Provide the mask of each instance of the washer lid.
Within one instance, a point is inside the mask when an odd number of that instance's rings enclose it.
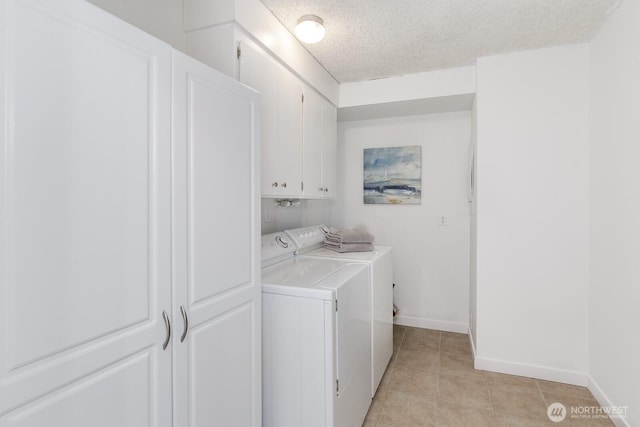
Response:
[[[344,266],[344,263],[336,260],[308,258],[295,258],[263,269],[262,274],[262,283],[285,285],[288,286],[301,286],[305,287],[314,286],[323,279]]]
[[[330,300],[335,299],[335,288],[341,285],[331,278],[336,272],[352,264],[336,260],[316,258],[307,258],[298,257],[269,267],[262,270],[262,284],[263,292]]]
[[[327,258],[339,259],[347,261],[353,261],[368,262],[376,259],[391,250],[391,247],[387,246],[374,246],[374,251],[358,252],[350,252],[340,253],[324,247],[313,250],[304,254],[304,256],[320,257]]]

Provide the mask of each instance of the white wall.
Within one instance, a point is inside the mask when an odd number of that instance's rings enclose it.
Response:
[[[425,72],[403,76],[399,76],[359,82],[346,83],[340,84],[340,107],[338,111],[338,121],[355,121],[460,111],[470,110],[474,99],[476,88],[476,71],[475,66],[463,67]]]
[[[601,403],[630,407],[627,422],[630,426],[640,425],[640,344],[638,329],[640,322],[640,192],[639,188],[640,150],[640,1],[626,1],[608,20],[590,44],[590,148],[591,152],[590,169],[590,366],[591,388],[595,395],[601,397]]]
[[[478,179],[476,155],[469,159],[473,162],[473,184],[468,183],[469,188],[470,202],[470,264],[469,295],[469,330],[474,353],[475,355],[475,345],[477,338],[477,270],[477,219],[476,212],[477,202],[475,190],[477,187],[477,177]],[[477,104],[474,100],[472,112],[471,131],[471,143],[473,151],[477,151]],[[471,166],[468,171],[471,175]]]
[[[267,198],[262,198],[262,218],[261,222],[262,230],[262,234],[272,233],[278,231],[295,228],[320,224],[331,226],[331,222],[330,214],[335,202],[334,200],[301,200],[300,207],[281,207],[274,204],[275,199]]]
[[[481,58],[477,62],[478,73],[477,114],[477,165],[478,169],[477,208],[477,318],[476,367],[480,368],[585,385],[588,365],[588,131],[588,45],[582,44]]]
[[[464,332],[468,327],[469,254],[469,218],[466,187],[467,156],[470,137],[470,111],[453,113],[424,115],[338,123],[338,194],[332,224],[347,228],[363,227],[373,233],[377,244],[393,246],[395,298],[400,310],[399,323],[417,326]],[[363,148],[422,145],[422,205],[363,205]],[[448,225],[444,227],[438,225],[440,214],[447,217]]]
[[[179,50],[185,51],[186,38],[183,28],[183,7],[182,0],[86,0],[99,7],[162,40]]]
[[[344,83],[340,85],[340,108],[382,104],[421,99],[452,97],[457,95],[472,94],[476,92],[476,70],[475,66],[462,67],[432,71],[401,76],[396,76],[359,82]]]

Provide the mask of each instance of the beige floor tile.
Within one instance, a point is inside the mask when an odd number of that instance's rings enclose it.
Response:
[[[382,400],[389,389],[388,386],[384,385],[380,385],[377,390],[373,398],[374,403],[376,401]]]
[[[458,354],[467,355],[471,356],[471,349],[469,340],[468,335],[464,334],[458,334],[447,332],[443,332],[440,341],[440,351],[450,353]]]
[[[386,395],[387,389],[386,387],[379,387],[374,397],[370,406],[367,414],[365,420],[376,421],[378,420],[381,410],[384,397]]]
[[[557,393],[542,391],[542,394],[547,404],[550,404],[556,402],[560,402],[566,406],[570,405],[571,406],[581,407],[586,406],[600,406],[597,401],[593,398],[587,398],[585,399],[576,397],[568,396]]]
[[[500,415],[494,415],[494,421],[493,426],[496,427],[550,427],[558,424],[548,421],[531,419],[527,418],[508,416]],[[564,424],[561,425],[564,427]]]
[[[376,406],[372,403],[366,415],[365,420],[365,425],[367,421],[368,422],[373,422],[375,426],[375,424],[378,420],[380,415],[381,409],[381,403]]]
[[[379,387],[383,387],[388,386],[389,382],[391,378],[392,372],[394,368],[395,367],[390,364],[389,364],[383,375],[383,376],[379,385]]]
[[[388,389],[405,393],[421,396],[434,403],[436,402],[437,392],[438,376],[437,371],[432,371],[415,369],[403,367],[398,367],[394,369],[389,382]]]
[[[441,331],[433,329],[422,328],[406,326],[405,330],[410,333],[427,334],[436,334],[440,335]]]
[[[447,402],[478,409],[488,410],[492,410],[491,401],[486,381],[485,379],[472,378],[461,376],[457,376],[440,373],[438,381],[438,403]]]
[[[464,337],[468,339],[468,335],[467,333],[463,333],[446,331],[441,331],[440,334],[444,337]]]
[[[590,391],[585,387],[583,387],[555,382],[539,380],[536,380],[538,386],[542,392],[546,392],[561,395],[580,398],[587,399],[594,399],[594,398]]]
[[[397,427],[435,427],[436,405],[427,401],[425,398],[392,390],[389,390],[385,396],[377,426],[386,425]]]
[[[440,336],[442,332],[438,330],[432,329],[423,328],[411,327],[406,327],[406,333],[412,334],[431,335]]]
[[[394,348],[395,348],[399,347],[403,340],[404,339],[405,331],[404,329],[400,330],[397,330],[395,326],[394,328],[393,337],[393,342]]]
[[[474,369],[473,358],[469,355],[464,355],[442,352],[440,354],[440,370],[444,373],[482,379],[485,379],[486,375],[484,371]]]
[[[434,350],[406,350],[401,348],[398,353],[397,357],[395,361],[394,368],[399,367],[413,369],[434,370],[438,370],[440,366],[440,353]]]
[[[468,334],[464,333],[459,333],[446,331],[442,331],[441,333],[441,337],[454,340],[463,341],[469,345],[470,345],[469,340]]]
[[[560,423],[554,423],[563,427],[615,427],[615,424],[611,420],[604,416],[600,418],[595,416],[590,418],[580,418],[576,416],[572,417],[566,419]]]
[[[394,325],[394,354],[373,400],[363,427],[414,427],[427,426],[448,427],[482,426],[501,427],[547,427],[557,425],[547,418],[548,403],[560,402],[566,405],[570,411],[572,406],[598,405],[587,388],[553,382],[474,369],[468,335]],[[595,415],[591,418],[568,418],[560,424],[567,427],[614,426],[610,420]]]
[[[548,421],[547,412],[547,406],[540,392],[526,387],[518,389],[515,387],[509,390],[499,390],[491,389],[490,392],[494,411],[498,414],[527,418],[543,421]]]
[[[492,372],[486,372],[486,376],[490,390],[501,391],[509,391],[514,389],[517,390],[521,388],[528,388],[534,390],[538,390],[535,380],[531,378],[525,377]]]
[[[406,326],[402,325],[394,324],[393,326],[394,334],[396,331],[400,331],[404,332],[407,328]]]
[[[437,410],[437,427],[494,427],[495,416],[492,411],[473,408],[443,401],[438,403]]]
[[[423,330],[427,332],[422,333],[407,331],[402,342],[401,348],[409,350],[422,350],[429,349],[437,351],[439,350],[440,342],[440,334],[430,330]]]
[[[399,347],[394,347],[391,358],[389,364],[389,366],[393,366],[395,364],[400,347],[398,346]]]

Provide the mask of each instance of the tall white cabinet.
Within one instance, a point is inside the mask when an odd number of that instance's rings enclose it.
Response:
[[[261,421],[261,341],[259,225],[259,159],[255,142],[258,138],[259,100],[257,93],[185,55],[174,52],[173,178],[173,317],[177,323],[174,339],[174,414],[176,427],[242,426],[259,426]]]
[[[81,0],[0,0],[0,355],[0,427],[83,426],[155,427],[221,425],[258,426],[260,422],[260,317],[257,152],[258,96],[252,91],[175,52],[172,101],[172,51],[169,46]]]

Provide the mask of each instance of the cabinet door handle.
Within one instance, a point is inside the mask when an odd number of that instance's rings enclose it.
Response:
[[[171,336],[171,326],[169,318],[165,310],[162,312],[166,330],[166,335],[165,340],[162,347],[163,350],[167,350],[166,349],[169,343]]]
[[[183,306],[184,305],[180,305],[180,309],[183,320],[184,326],[183,332],[180,339],[180,342],[184,342],[185,339],[187,335],[189,325],[188,318],[186,311]]]
[[[280,185],[284,188],[288,187],[287,186],[286,182],[285,182]]]
[[[272,183],[272,187],[273,187],[277,188],[278,186],[278,182],[274,182]]]

